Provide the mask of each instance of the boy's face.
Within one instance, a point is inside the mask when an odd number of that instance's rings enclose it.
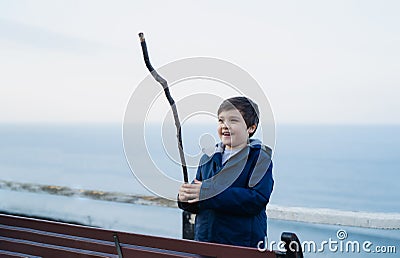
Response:
[[[223,144],[229,149],[237,149],[242,148],[246,146],[248,142],[249,134],[255,130],[256,126],[254,125],[248,128],[240,112],[236,109],[231,109],[229,110],[221,111],[218,117],[218,129],[217,127],[218,134]]]

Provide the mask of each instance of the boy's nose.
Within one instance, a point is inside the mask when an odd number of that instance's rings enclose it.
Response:
[[[228,127],[230,126],[226,123],[224,123],[220,126],[224,129],[230,128]]]

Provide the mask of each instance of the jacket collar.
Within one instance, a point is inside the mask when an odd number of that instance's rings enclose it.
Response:
[[[225,145],[221,142],[220,142],[216,144],[214,150],[210,149],[203,149],[203,152],[208,155],[207,156],[211,157],[214,154],[219,153],[223,153],[225,149]],[[258,139],[249,139],[249,141],[247,145],[249,147],[252,149],[257,149],[261,148],[262,144],[262,142]]]

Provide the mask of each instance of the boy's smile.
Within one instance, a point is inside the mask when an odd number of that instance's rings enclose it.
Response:
[[[242,116],[240,112],[236,109],[231,109],[229,110],[225,110],[220,112],[218,116],[218,121],[219,125],[217,129],[219,137],[224,145],[229,149],[236,149],[245,147],[248,143],[249,133],[255,131],[255,125],[247,128],[245,121]]]

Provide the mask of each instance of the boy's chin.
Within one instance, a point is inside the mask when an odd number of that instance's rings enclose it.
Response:
[[[221,140],[224,145],[227,146],[231,147],[232,145],[232,141],[230,139],[226,139],[222,138]]]
[[[223,141],[223,145],[224,144],[226,149],[231,149],[235,147],[233,146],[232,146],[231,142],[224,143]]]

